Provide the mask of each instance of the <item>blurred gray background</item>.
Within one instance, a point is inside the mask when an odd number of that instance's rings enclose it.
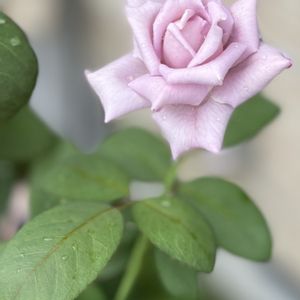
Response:
[[[300,0],[260,0],[258,6],[261,31],[265,41],[285,51],[294,60],[294,67],[275,80],[264,92],[282,107],[281,117],[254,140],[246,144],[227,151],[218,156],[200,152],[195,153],[188,158],[182,167],[180,174],[183,179],[191,179],[201,175],[223,175],[244,187],[263,211],[272,229],[274,240],[274,254],[271,264],[255,264],[221,252],[218,258],[216,270],[209,279],[224,297],[231,300],[285,300],[300,299],[300,294],[297,286],[300,280],[300,203],[299,190],[300,168],[299,156],[300,152],[300,131],[299,127],[300,101],[299,97],[300,91]],[[1,0],[0,7],[25,29],[38,55],[40,63],[40,75],[37,87],[32,100],[32,106],[53,129],[85,150],[93,149],[109,131],[109,127],[103,124],[103,112],[98,100],[87,84],[83,75],[84,69],[96,69],[126,53],[131,49],[131,34],[124,15],[124,0]],[[112,126],[124,126],[137,125],[157,130],[148,112],[140,112],[131,114],[119,121],[115,122]]]

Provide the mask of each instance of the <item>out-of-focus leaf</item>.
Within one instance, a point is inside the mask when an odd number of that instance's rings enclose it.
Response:
[[[156,181],[163,180],[166,176],[171,165],[171,159],[170,152],[166,144],[159,138],[144,130],[135,128],[131,128],[115,133],[102,144],[100,150],[101,154],[106,158],[115,162],[127,172],[132,178],[147,181]]]
[[[56,206],[60,204],[67,204],[65,203],[70,201],[68,199],[54,195],[45,191],[41,188],[36,187],[33,185],[30,190],[30,201],[31,213],[31,217],[34,217]]]
[[[272,243],[270,233],[266,223],[261,213],[250,199],[238,186],[218,178],[202,178],[194,181],[182,184],[179,190],[181,197],[185,201],[190,200],[195,206],[205,217],[209,222],[213,228],[217,239],[218,244],[227,250],[233,253],[253,260],[262,261],[270,259]]]
[[[131,252],[133,246],[139,232],[134,224],[128,223],[125,226],[124,234],[121,242],[116,252],[112,258],[110,262],[101,273],[100,281],[105,283],[103,284],[106,285],[107,281],[111,280],[115,278],[121,274],[125,269],[127,265]]]
[[[14,167],[12,163],[3,161],[0,161],[0,214],[5,210],[10,192],[12,186],[14,181],[15,173]]]
[[[107,299],[104,294],[101,290],[96,284],[92,284],[76,299],[79,300],[103,300]]]
[[[119,211],[100,203],[79,203],[59,206],[39,216],[23,227],[13,240],[9,242],[0,258],[0,280],[1,300],[9,300],[13,299],[26,300],[39,299],[72,300],[80,294],[97,276],[107,263],[115,251],[121,239],[123,228],[122,216]]]
[[[32,161],[41,155],[55,144],[56,138],[52,132],[47,127],[35,114],[29,107],[25,107],[16,115],[0,127],[0,160],[8,160],[21,163]]]
[[[129,184],[127,176],[122,173],[115,165],[110,162],[105,160],[98,155],[91,155],[77,154],[58,161],[60,162],[55,161],[51,164],[48,164],[48,167],[42,175],[36,178],[35,185],[42,189],[43,192],[48,193],[54,196],[62,198],[68,198],[73,200],[94,201],[113,201],[127,196],[129,192]]]
[[[158,273],[161,280],[165,288],[169,293],[175,297],[188,300],[198,299],[198,291],[197,272],[194,270],[186,266],[171,258],[162,252],[156,249],[155,255],[156,265],[158,269]]]
[[[35,54],[30,45],[27,38],[21,29],[10,19],[4,13],[0,12],[0,92],[0,125],[4,121],[13,116],[21,107],[27,103],[35,86],[38,72],[38,64]]]
[[[144,258],[140,272],[134,287],[128,299],[131,300],[135,300],[139,299],[146,300],[188,300],[190,299],[179,299],[173,295],[168,294],[168,293],[164,288],[160,282],[158,272],[156,267],[153,249],[150,247],[147,252],[144,256]]]
[[[54,164],[58,164],[65,159],[75,154],[79,154],[79,151],[75,147],[70,144],[66,143],[59,143],[56,147],[52,149],[51,153],[47,153],[46,157],[41,157],[32,164],[30,180],[30,194],[31,216],[34,217],[43,212],[50,209],[59,204],[65,204],[71,199],[65,199],[67,198],[57,196],[43,190],[39,183],[43,177]]]
[[[199,271],[206,272],[212,271],[214,265],[216,248],[213,234],[210,228],[202,218],[202,215],[187,204],[176,198],[163,197],[158,199],[144,200],[137,203],[133,208],[133,215],[138,226],[153,244],[172,257]]]
[[[127,267],[124,273],[121,281],[115,296],[115,300],[126,300],[129,296],[135,283],[138,278],[142,268],[143,264],[144,258],[149,248],[149,242],[147,238],[141,235],[137,240],[131,252]]]
[[[260,94],[259,94],[243,104],[237,108],[232,117],[230,121],[225,135],[224,142],[224,147],[231,147],[250,139],[256,135],[278,116],[280,110],[278,106],[270,101]]]

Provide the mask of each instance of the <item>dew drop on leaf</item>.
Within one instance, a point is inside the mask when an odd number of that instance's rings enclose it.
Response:
[[[0,19],[0,25],[2,25],[6,23],[6,20],[1,18]]]
[[[21,43],[20,39],[18,37],[14,37],[10,39],[10,44],[14,47],[19,46]]]
[[[67,257],[69,256],[65,255],[63,257],[62,255],[62,260],[65,261],[69,258]]]
[[[165,200],[161,202],[161,204],[163,207],[167,207],[166,208],[171,206],[171,203],[169,201]]]
[[[48,242],[54,240],[51,238],[46,237],[42,239],[45,241]]]

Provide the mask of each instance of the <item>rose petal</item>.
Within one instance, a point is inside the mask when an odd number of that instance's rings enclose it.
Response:
[[[256,5],[257,0],[238,0],[232,5],[231,10],[235,25],[229,42],[236,42],[246,44],[247,48],[240,60],[241,61],[248,57],[250,55],[254,53],[258,50],[260,41],[260,37],[257,20]]]
[[[203,102],[213,87],[210,86],[198,85],[193,84],[189,85],[171,85],[167,84],[165,80],[161,77],[157,76],[144,75],[132,81],[129,85],[133,90],[148,100],[152,103],[152,110],[160,110],[163,106],[173,104],[181,104],[197,106]]]
[[[189,105],[175,106],[167,106],[158,112],[153,113],[153,117],[160,127],[165,137],[170,144],[174,160],[175,159],[184,152],[196,148],[203,148],[211,152],[216,153],[220,151],[222,147],[225,132],[228,122],[233,111],[232,107],[228,105],[222,104],[210,100],[204,104],[197,107],[187,106]]]
[[[95,72],[86,72],[86,76],[90,84],[100,98],[105,111],[105,122],[108,122],[129,112],[150,106],[150,103],[128,87],[128,83],[138,77],[144,75],[147,71],[143,63],[138,59],[129,54]]]
[[[158,72],[159,58],[154,50],[152,42],[152,27],[155,19],[159,11],[162,6],[162,1],[147,1],[142,4],[138,6],[126,6],[126,12],[128,20],[132,28],[135,37],[135,41],[138,47],[141,57],[142,55],[143,60],[149,71],[152,75],[156,75]]]
[[[196,16],[194,18],[185,22],[181,20],[177,22],[169,24],[167,31],[164,37],[163,48],[163,62],[170,67],[175,68],[185,68],[195,55],[200,46],[204,40],[204,35],[200,33],[204,30],[207,23],[205,20],[200,17]]]
[[[169,68],[164,65],[160,65],[159,70],[168,83],[177,84],[193,84],[216,85],[222,85],[224,79],[226,75],[230,69],[241,56],[245,50],[245,46],[237,43],[233,43],[228,46],[226,50],[215,59],[208,63],[197,67],[180,69],[175,69]]]
[[[251,56],[242,63],[230,71],[225,80],[223,86],[217,87],[212,91],[211,96],[217,102],[230,104],[231,106],[236,107],[253,96],[266,87],[266,85],[282,71],[292,65],[291,60],[282,55],[279,51],[265,44],[262,44],[257,52]]]
[[[194,16],[191,20],[188,21],[182,29],[182,33],[188,43],[193,49],[196,52],[202,44],[203,43],[206,32],[207,21],[206,21],[202,18],[198,16]]]
[[[205,18],[209,18],[208,17],[207,13],[201,1],[197,0],[167,0],[163,6],[157,16],[153,25],[153,44],[157,54],[161,56],[162,48],[162,42],[164,34],[169,24],[178,20],[179,20],[187,9],[191,9],[196,12],[200,16]]]
[[[188,63],[192,58],[195,53],[193,49],[188,43],[182,33],[174,23],[170,23],[168,27],[166,33],[164,37],[163,48],[163,62],[169,66],[173,68],[182,68],[186,67]]]
[[[220,53],[220,50],[223,50],[222,40],[223,38],[223,30],[217,25],[212,25],[204,42],[195,56],[191,61],[188,66],[189,68],[194,67],[201,64],[214,57],[215,55]]]
[[[207,4],[208,10],[212,20],[212,23],[215,24],[219,25],[223,30],[223,44],[225,45],[228,41],[231,35],[233,29],[234,21],[230,11],[228,10],[226,6],[219,1],[215,2],[216,1],[212,1]]]

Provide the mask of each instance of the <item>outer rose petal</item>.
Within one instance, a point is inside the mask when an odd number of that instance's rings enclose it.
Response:
[[[204,104],[197,107],[187,106],[189,105],[175,106],[166,106],[161,111],[153,113],[153,117],[160,127],[166,139],[167,139],[171,146],[173,157],[175,159],[184,152],[196,148],[203,148],[211,152],[217,153],[221,150],[224,136],[227,125],[233,111],[232,107],[228,105],[215,102],[210,100]]]
[[[173,104],[190,105],[197,106],[203,102],[212,88],[211,86],[197,85],[193,84],[189,85],[171,85],[167,84],[165,80],[159,76],[155,76],[145,75],[136,79],[129,84],[131,88],[143,97],[149,100],[152,104],[152,110],[160,110],[163,106]]]
[[[127,6],[126,11],[128,20],[131,26],[135,37],[135,41],[138,47],[141,56],[150,73],[157,76],[159,63],[159,58],[154,50],[152,40],[152,36],[153,24],[156,17],[159,11],[162,6],[162,1],[144,1],[144,3],[138,6]],[[139,0],[139,4],[141,3]]]
[[[143,63],[138,59],[129,54],[129,55],[123,57],[99,70],[92,73],[86,71],[86,76],[90,84],[100,98],[105,111],[105,122],[108,122],[129,112],[150,106],[150,103],[128,87],[128,83],[138,77],[144,75],[147,71]]]
[[[239,0],[233,4],[231,8],[231,12],[235,23],[231,38],[230,37],[230,42],[237,42],[245,44],[248,47],[244,54],[240,60],[241,61],[258,50],[260,41],[259,32],[257,21],[256,6],[256,0]]]
[[[230,44],[225,51],[216,58],[210,62],[200,66],[191,68],[175,69],[169,68],[164,65],[160,65],[159,71],[167,81],[168,83],[177,84],[192,84],[217,85],[222,85],[225,77],[228,72],[245,51],[245,46],[241,44],[235,43]]]
[[[268,83],[282,71],[292,65],[291,60],[285,57],[277,50],[265,44],[262,43],[258,51],[236,67],[230,71],[225,80],[223,86],[217,87],[212,91],[211,96],[217,102],[230,104],[231,106],[236,107],[253,96],[266,87]]]

